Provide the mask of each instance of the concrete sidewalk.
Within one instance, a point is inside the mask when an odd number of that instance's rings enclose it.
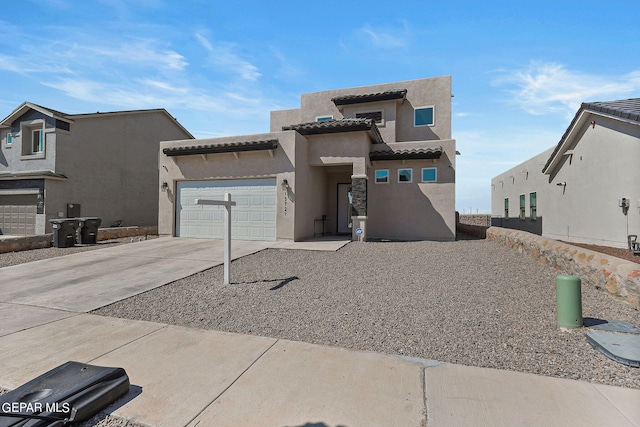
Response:
[[[168,325],[0,303],[0,345],[3,362],[0,366],[0,386],[12,389],[69,360],[104,366],[124,367],[133,385],[129,395],[110,409],[113,415],[151,426],[350,426],[430,426],[640,426],[640,391],[513,372],[440,363],[255,336],[192,329]],[[5,322],[13,317],[10,327]]]
[[[132,382],[130,394],[109,409],[115,415],[149,426],[300,426],[313,427],[358,426],[585,426],[640,426],[640,390],[627,389],[506,371],[441,363],[270,338],[186,328],[157,323],[105,317],[84,312],[220,263],[222,242],[190,239],[158,239],[0,269],[0,386],[12,389],[65,362],[72,361],[125,368]],[[268,247],[285,249],[300,248],[317,250],[322,246],[287,242],[254,242],[243,245],[234,241],[234,258]],[[332,250],[347,242],[328,242],[322,248]]]

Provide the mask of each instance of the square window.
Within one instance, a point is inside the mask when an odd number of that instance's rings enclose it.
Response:
[[[320,116],[316,118],[316,119],[317,122],[321,122],[326,121],[333,120],[333,116]]]
[[[423,168],[422,171],[422,182],[437,182],[437,169],[435,168]]]
[[[375,173],[375,182],[376,184],[381,183],[388,183],[389,181],[389,171],[390,170],[387,169],[383,170],[376,170]]]
[[[434,106],[426,107],[416,108],[414,111],[414,127],[427,126],[434,126]]]
[[[398,182],[401,183],[411,183],[412,181],[412,169],[398,169]]]

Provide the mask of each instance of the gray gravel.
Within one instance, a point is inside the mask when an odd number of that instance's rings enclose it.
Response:
[[[612,361],[590,347],[585,338],[585,329],[562,331],[557,327],[555,311],[555,276],[560,273],[525,256],[488,240],[462,240],[455,242],[417,242],[351,243],[337,252],[323,252],[269,249],[232,262],[230,285],[222,285],[222,265],[95,311],[97,314],[279,338],[429,359],[474,366],[504,369],[640,389],[640,371]],[[604,292],[583,284],[583,317],[625,321],[638,325],[639,312],[628,304],[610,297]]]

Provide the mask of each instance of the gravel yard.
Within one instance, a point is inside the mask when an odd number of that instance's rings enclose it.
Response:
[[[415,242],[351,243],[336,252],[324,252],[270,249],[233,261],[231,268],[231,285],[222,285],[222,265],[98,310],[97,314],[257,335],[430,359],[468,365],[512,370],[640,389],[640,371],[612,361],[590,347],[585,338],[586,329],[562,331],[557,327],[555,311],[555,277],[558,272],[512,250],[487,240],[462,240],[454,242]],[[639,325],[640,313],[629,305],[587,285],[583,285],[583,317],[624,321]]]

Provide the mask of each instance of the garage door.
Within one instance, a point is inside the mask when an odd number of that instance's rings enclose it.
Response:
[[[276,182],[275,178],[263,179],[197,181],[179,182],[177,186],[177,215],[176,236],[181,237],[210,238],[224,238],[224,207],[219,206],[195,205],[195,199],[203,199],[224,200],[224,193],[230,193],[233,201],[237,203],[232,209],[232,239],[247,240],[276,240]]]
[[[37,194],[2,194],[0,197],[0,234],[9,235],[31,235],[35,234],[35,229],[37,206]]]

